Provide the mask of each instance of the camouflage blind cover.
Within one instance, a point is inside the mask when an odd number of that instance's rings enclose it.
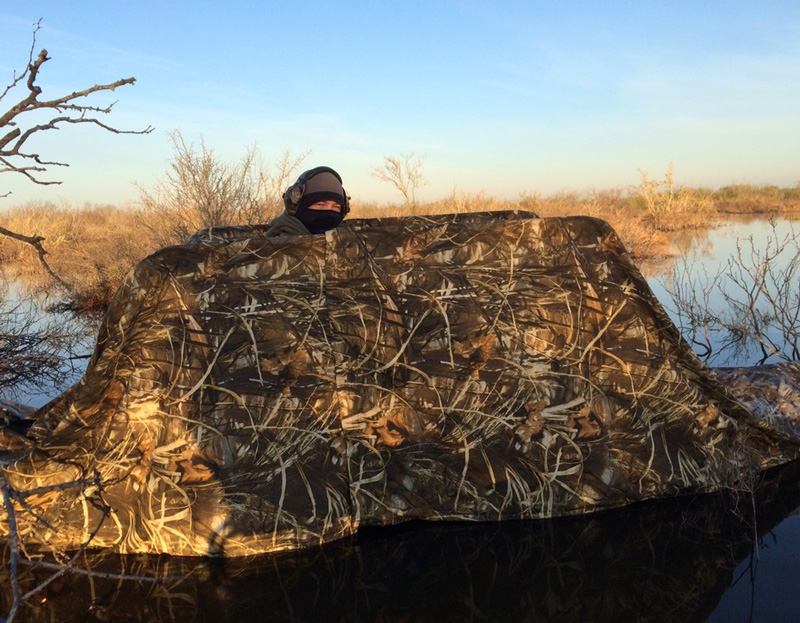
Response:
[[[235,556],[306,547],[352,534],[359,526],[392,524],[413,519],[487,521],[580,514],[648,499],[730,487],[742,477],[797,457],[797,443],[761,424],[691,353],[607,223],[590,217],[540,218],[522,211],[390,219],[351,220],[327,235],[265,238],[260,227],[230,227],[199,232],[185,245],[162,249],[134,267],[112,303],[84,380],[37,413],[29,448],[2,471],[9,485],[22,494],[15,513],[21,542],[32,548],[68,550],[88,545],[123,552]]]

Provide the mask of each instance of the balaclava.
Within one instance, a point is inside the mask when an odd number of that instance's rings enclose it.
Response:
[[[305,191],[298,205],[296,216],[312,234],[319,234],[335,228],[340,224],[344,216],[343,212],[346,205],[346,196],[341,182],[334,174],[328,171],[322,171],[305,180]],[[336,212],[328,210],[309,210],[308,207],[319,201],[333,200],[342,207],[342,212]]]

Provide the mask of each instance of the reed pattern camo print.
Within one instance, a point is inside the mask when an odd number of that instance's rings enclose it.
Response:
[[[259,228],[232,227],[200,232],[185,245],[162,249],[136,266],[113,300],[84,380],[38,412],[26,448],[2,471],[14,494],[17,531],[24,547],[68,550],[86,546],[133,552],[234,556],[305,547],[343,537],[366,525],[385,525],[413,519],[474,521],[549,517],[589,512],[646,499],[729,487],[748,475],[797,457],[797,442],[763,425],[705,369],[686,346],[607,223],[587,217],[540,219],[529,213],[507,212],[352,221],[323,236],[265,238]]]

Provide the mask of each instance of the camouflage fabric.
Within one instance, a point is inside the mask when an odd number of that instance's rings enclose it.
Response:
[[[747,409],[761,421],[767,423],[769,427],[792,437],[800,439],[800,363],[795,362],[740,368],[714,368],[713,372],[729,391],[741,401]]]
[[[746,579],[740,575],[757,546],[760,558],[753,581],[772,588],[770,599],[757,599],[755,610],[744,609],[743,620],[789,622],[798,611],[791,595],[773,598],[780,573],[766,571],[774,562],[773,540],[787,534],[770,532],[800,504],[800,465],[795,462],[761,474],[757,488],[744,494],[734,491],[663,499],[604,512],[551,520],[453,523],[429,522],[412,530],[389,528],[365,530],[324,547],[235,559],[119,555],[108,551],[83,552],[65,578],[47,585],[19,611],[17,619],[26,623],[147,622],[203,623],[284,621],[288,622],[327,621],[354,623],[461,623],[467,621],[546,623],[707,623],[729,586],[734,596]],[[19,584],[23,594],[49,580],[57,570],[35,562],[20,567]],[[0,612],[8,612],[12,596],[6,566],[0,564]],[[713,620],[726,620],[717,612]]]
[[[25,546],[70,550],[86,545],[131,552],[235,556],[315,545],[353,533],[359,526],[384,525],[409,520],[494,520],[579,514],[647,499],[728,487],[758,471],[797,457],[797,442],[762,425],[691,354],[607,223],[588,217],[539,219],[529,213],[498,213],[352,221],[323,236],[265,238],[257,229],[235,228],[202,232],[185,245],[161,250],[135,267],[114,299],[84,380],[38,412],[29,436],[35,443],[2,473],[16,493],[18,534]]]

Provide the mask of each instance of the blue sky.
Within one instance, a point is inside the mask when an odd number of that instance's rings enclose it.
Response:
[[[678,183],[716,187],[730,183],[796,185],[800,180],[800,2],[778,2],[522,2],[422,1],[391,2],[216,1],[126,2],[0,1],[0,75],[3,87],[27,59],[32,23],[42,18],[37,44],[51,55],[39,82],[50,96],[134,75],[138,84],[95,99],[97,105],[119,100],[109,121],[126,128],[156,127],[150,136],[115,136],[91,129],[70,127],[42,138],[33,146],[46,157],[68,161],[70,168],[51,171],[60,187],[41,187],[9,174],[0,176],[0,193],[11,190],[6,207],[34,200],[125,204],[138,198],[135,182],[149,188],[165,175],[172,153],[169,133],[178,128],[189,142],[203,140],[225,161],[234,161],[255,144],[268,166],[286,149],[297,155],[310,151],[305,166],[331,165],[342,173],[349,193],[355,200],[400,201],[398,193],[369,174],[386,156],[412,152],[424,158],[422,200],[435,199],[460,190],[514,199],[522,192],[590,191],[638,184],[640,169],[659,177],[672,162]],[[4,112],[12,102],[10,94],[0,105]]]

